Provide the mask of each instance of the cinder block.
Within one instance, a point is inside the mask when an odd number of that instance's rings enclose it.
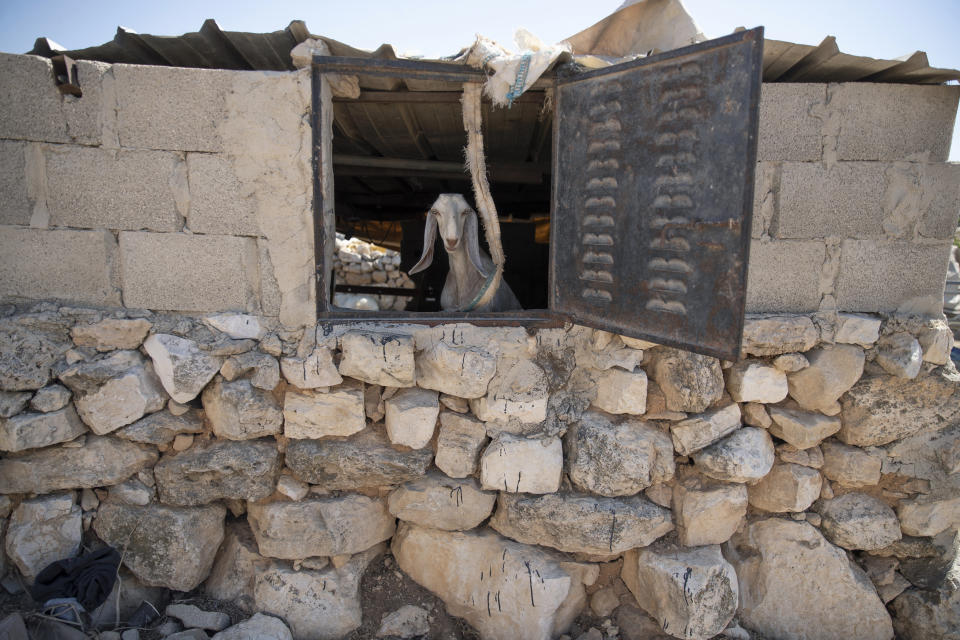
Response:
[[[257,312],[259,308],[257,296],[259,291],[258,256],[256,239],[231,236],[151,233],[147,232],[120,232],[121,272],[124,304],[129,307],[161,310],[207,312],[228,310]]]
[[[845,240],[841,245],[840,267],[836,288],[837,305],[840,311],[881,312],[900,311],[930,314],[942,311],[949,243],[925,244],[883,240]]]
[[[0,224],[6,224],[25,225],[29,224],[32,212],[32,207],[28,196],[25,153],[27,144],[19,141],[0,140]]]
[[[952,163],[923,164],[921,183],[922,194],[921,205],[923,212],[918,229],[920,235],[929,238],[948,240],[953,238],[960,218],[960,164]]]
[[[93,305],[120,305],[119,283],[116,270],[117,258],[117,244],[113,235],[106,231],[87,231],[32,229],[4,226],[0,230],[0,295],[39,299],[56,299]]]
[[[47,194],[52,224],[61,226],[131,230],[178,231],[182,226],[182,219],[178,212],[174,195],[176,171],[182,161],[176,153],[153,151],[114,151],[96,148],[69,146],[51,146],[46,151]]]
[[[929,160],[939,162],[947,161],[960,91],[959,86],[932,86],[867,83],[844,83],[831,85],[829,107],[839,115],[838,158],[842,160],[898,160],[929,152]]]
[[[813,83],[763,83],[762,87],[759,114],[758,161],[820,161],[822,154],[822,121],[813,115],[816,106],[826,103],[826,85]]]
[[[246,189],[237,178],[230,163],[221,155],[202,153],[189,153],[187,160],[189,175],[190,203],[187,224],[191,231],[202,233],[250,236],[259,236],[259,231],[256,216],[256,205],[255,196]]]
[[[886,165],[880,163],[860,162],[838,163],[828,168],[818,163],[791,163],[782,164],[779,199],[779,212],[774,225],[773,234],[779,238],[822,238],[832,236],[859,238],[881,235],[883,218],[882,202],[884,193]]]
[[[57,90],[51,60],[41,57],[0,53],[0,138],[67,143],[99,144],[101,103],[100,76],[110,66],[97,63],[78,63],[78,74],[83,92],[83,97],[64,96]]]
[[[754,241],[751,245],[749,260],[746,305],[747,312],[807,312],[818,310],[821,297],[819,287],[820,275],[826,252],[825,243],[817,241],[780,241],[760,242]]]
[[[193,151],[220,151],[222,144],[216,127],[226,117],[225,104],[226,93],[230,90],[232,76],[239,72],[218,70],[117,64],[113,66],[118,106],[118,130],[121,147]]]

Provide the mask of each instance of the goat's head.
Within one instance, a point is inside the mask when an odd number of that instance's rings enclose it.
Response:
[[[409,270],[410,274],[418,273],[431,265],[436,237],[438,230],[448,253],[466,251],[470,261],[480,274],[487,277],[487,271],[480,258],[477,213],[468,205],[462,194],[441,194],[434,203],[427,215],[422,256],[416,265]]]

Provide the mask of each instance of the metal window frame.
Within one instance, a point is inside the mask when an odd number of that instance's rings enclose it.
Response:
[[[463,64],[413,60],[392,60],[373,58],[358,58],[314,55],[311,67],[312,112],[311,117],[313,153],[313,212],[315,265],[324,265],[324,251],[333,251],[328,245],[336,239],[327,235],[324,216],[324,196],[322,186],[322,173],[324,162],[322,137],[325,124],[322,112],[321,79],[324,74],[359,75],[430,80],[463,84],[484,82],[488,76],[482,71]],[[327,298],[330,287],[330,274],[326,268],[316,273],[316,310],[318,322],[329,324],[341,324],[359,322],[379,322],[434,325],[458,322],[468,323],[480,326],[521,326],[529,328],[557,328],[571,321],[571,317],[551,309],[523,310],[504,312],[442,312],[374,311],[333,311]],[[545,78],[548,86],[555,86],[555,78]]]

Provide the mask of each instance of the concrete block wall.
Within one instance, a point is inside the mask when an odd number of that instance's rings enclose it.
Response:
[[[818,311],[895,311],[934,314],[941,311],[947,257],[960,212],[960,164],[946,163],[960,95],[960,87],[895,85],[863,83],[826,84],[776,84],[763,84],[760,111],[760,125],[754,215],[747,298],[747,311],[813,312]]]
[[[78,303],[189,312],[237,310],[275,317],[290,327],[314,323],[313,242],[308,73],[239,72],[78,62],[82,97],[62,96],[56,88],[50,61],[36,57],[0,53],[0,296],[15,298],[53,298]]]
[[[5,276],[0,295],[32,298],[53,296],[74,302],[193,312],[239,310],[275,317],[290,327],[314,323],[314,296],[309,75],[305,72],[269,73],[78,63],[83,97],[63,96],[55,89],[50,61],[37,57],[0,54],[0,242],[5,248],[23,242],[50,256],[28,255],[27,247],[0,255],[0,272]],[[960,165],[946,163],[960,87],[851,84],[771,84],[763,86],[747,310],[753,312],[878,311],[939,312],[947,255],[960,207]],[[83,286],[74,286],[80,272],[60,283],[69,264],[84,264]]]

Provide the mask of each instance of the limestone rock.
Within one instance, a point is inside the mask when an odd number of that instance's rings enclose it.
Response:
[[[820,446],[815,446],[808,449],[799,449],[788,443],[777,445],[776,450],[778,456],[783,462],[801,465],[815,469],[821,469],[824,463],[823,454]]]
[[[923,359],[922,349],[918,341],[910,334],[906,332],[897,332],[879,339],[876,350],[876,362],[890,375],[913,380],[919,374]]]
[[[432,452],[428,449],[401,452],[393,448],[383,432],[371,428],[345,439],[299,440],[290,443],[286,452],[286,464],[298,478],[309,483],[321,485],[328,490],[348,490],[366,487],[400,484],[424,475],[432,460]]]
[[[743,355],[768,356],[794,352],[806,352],[816,345],[819,339],[819,332],[809,316],[803,315],[748,316],[745,319],[741,350]]]
[[[816,470],[808,467],[790,463],[774,465],[768,474],[755,484],[749,487],[748,492],[750,505],[764,511],[778,513],[789,512],[798,513],[806,511],[820,496],[822,485],[822,478]]]
[[[710,639],[723,630],[736,612],[739,592],[738,580],[733,568],[721,555],[719,546],[715,545],[686,549],[667,544],[658,544],[647,548],[631,550],[625,554],[621,577],[636,599],[639,605],[657,621],[662,629],[675,637],[689,639]]]
[[[299,559],[315,556],[334,556],[357,553],[391,537],[395,529],[395,520],[387,509],[386,500],[351,494],[333,498],[317,498],[295,502],[252,503],[248,504],[248,520],[258,543],[260,553],[265,556],[288,559]]]
[[[155,490],[147,486],[136,478],[131,478],[119,484],[110,487],[108,493],[110,501],[124,504],[144,506],[150,503],[155,497]]]
[[[960,640],[960,590],[949,591],[942,589],[935,590],[915,589],[911,588],[905,591],[889,604],[894,616],[893,624],[899,638],[906,640]]]
[[[314,389],[339,385],[343,379],[333,362],[331,350],[324,347],[317,347],[308,355],[304,357],[285,357],[280,360],[280,365],[283,376],[291,385],[301,389]]]
[[[385,425],[388,436],[392,443],[409,447],[413,449],[420,449],[427,446],[433,437],[439,412],[439,403],[437,391],[413,388],[401,390],[391,397],[385,400]]]
[[[464,414],[469,412],[469,401],[465,398],[442,393],[440,393],[439,400],[441,405],[447,409],[459,414]]]
[[[110,437],[88,436],[81,447],[60,446],[47,448],[0,460],[0,494],[19,493],[33,493],[42,494],[64,489],[103,487],[116,484],[154,463],[157,459],[156,451],[136,444]]]
[[[727,372],[726,387],[735,402],[745,402],[774,403],[782,401],[786,397],[788,390],[787,378],[784,372],[779,368],[754,361],[745,360],[734,364]]]
[[[744,424],[760,428],[770,428],[772,421],[766,408],[763,404],[755,403],[745,403],[742,408],[742,419]]]
[[[861,314],[841,313],[838,316],[838,325],[834,339],[836,343],[856,344],[864,348],[870,348],[878,339],[882,322],[880,318]]]
[[[673,529],[670,512],[639,495],[622,498],[604,498],[586,494],[565,492],[536,496],[501,492],[497,504],[497,510],[490,522],[490,527],[502,534],[519,542],[546,546],[570,553],[580,553],[604,556],[616,555],[633,548],[647,546]]]
[[[430,632],[428,611],[411,605],[405,605],[384,617],[377,633],[377,637],[390,637],[407,638],[426,637]]]
[[[769,410],[773,423],[769,429],[771,434],[783,440],[800,449],[806,449],[816,446],[826,438],[838,432],[841,427],[841,419],[803,410],[777,406],[771,406]]]
[[[890,617],[869,580],[862,570],[849,561],[845,552],[827,542],[819,532],[808,523],[776,518],[754,521],[741,533],[735,535],[725,548],[727,558],[736,569],[741,588],[738,615],[741,624],[765,637],[789,639],[846,640],[888,640],[894,637]]]
[[[79,552],[82,534],[82,509],[74,503],[74,495],[70,493],[61,493],[25,500],[12,512],[5,536],[5,547],[7,555],[29,582],[49,564],[55,561],[76,556]]]
[[[145,506],[122,505],[108,502],[101,505],[92,527],[101,539],[119,549],[124,549],[124,563],[138,579],[148,585],[167,587],[179,591],[191,591],[207,577],[223,537],[224,507],[218,504],[201,507],[173,507],[157,504]]]
[[[210,316],[204,319],[207,324],[234,339],[248,339],[259,340],[265,335],[266,329],[257,316],[245,314],[228,313]]]
[[[656,381],[666,398],[667,406],[670,410],[698,413],[705,410],[722,396],[724,389],[724,382],[719,360],[714,358],[675,349],[665,349],[657,358],[653,366],[652,376]]]
[[[340,337],[342,356],[338,372],[343,376],[351,377],[372,384],[393,387],[409,387],[415,384],[414,342],[411,336],[361,332],[349,332]]]
[[[253,616],[242,622],[232,626],[214,635],[212,640],[293,640],[293,636],[285,623],[277,617],[257,613]]]
[[[64,387],[58,384],[52,384],[37,391],[30,402],[30,407],[36,411],[45,413],[57,411],[64,408],[69,402],[71,398],[71,392]]]
[[[60,375],[60,380],[73,391],[76,410],[83,421],[98,435],[103,435],[135,421],[144,415],[162,409],[166,402],[167,398],[153,369],[137,351],[117,351],[102,359],[75,364]]]
[[[903,533],[913,536],[934,536],[952,527],[960,527],[960,496],[954,495],[928,495],[902,501],[897,509]]]
[[[901,538],[900,526],[896,516],[891,508],[873,496],[856,492],[852,492],[821,502],[816,509],[822,518],[821,528],[825,536],[836,545],[851,550],[874,550],[884,548]]]
[[[732,484],[713,481],[696,474],[692,474],[673,486],[672,510],[680,544],[687,546],[696,546],[718,544],[727,541],[736,530],[745,516],[747,508],[747,487],[742,484]]]
[[[204,432],[203,415],[201,411],[188,408],[188,411],[180,415],[174,415],[168,411],[160,411],[149,415],[132,424],[115,431],[113,435],[129,440],[146,444],[165,445],[171,444],[178,434],[196,434]]]
[[[70,333],[74,343],[78,346],[92,347],[100,351],[109,351],[119,349],[137,349],[143,342],[152,326],[150,322],[142,318],[134,319],[128,319],[106,318],[92,325],[78,325],[72,328]]]
[[[470,346],[453,346],[439,340],[435,345],[418,353],[416,357],[416,378],[418,386],[461,398],[479,398],[485,395],[490,381],[496,373],[497,367],[496,357],[481,349]]]
[[[435,462],[436,466],[448,476],[455,478],[461,478],[473,475],[476,470],[481,452],[487,441],[486,433],[483,423],[467,415],[443,411],[440,415],[440,426],[438,435]]]
[[[393,554],[401,569],[414,580],[442,599],[451,615],[463,618],[479,631],[481,638],[514,638],[518,640],[548,640],[562,633],[586,604],[585,584],[593,584],[597,575],[596,567],[567,561],[559,554],[508,540],[487,529],[463,532],[446,532],[402,523],[392,542]]]
[[[774,359],[773,363],[776,368],[786,373],[793,373],[801,370],[809,366],[809,362],[806,356],[800,353],[790,353],[778,356]]]
[[[476,480],[472,478],[462,480],[452,479],[438,473],[432,472],[423,477],[405,484],[393,491],[389,496],[388,507],[391,514],[402,520],[421,525],[449,531],[471,529],[477,526],[490,515],[497,497],[496,493],[482,491]]]
[[[0,391],[0,418],[9,418],[21,412],[26,408],[32,397],[31,392],[14,392]]]
[[[274,442],[265,440],[251,442],[217,441],[204,448],[196,447],[173,456],[164,456],[153,469],[161,499],[164,503],[180,506],[197,506],[221,499],[242,499],[252,501],[261,500],[273,494],[281,464],[280,455]]]
[[[143,344],[144,349],[151,358],[156,372],[168,394],[178,403],[185,403],[195,398],[218,371],[223,363],[221,358],[212,356],[200,350],[196,342],[168,334],[153,334]]]
[[[822,443],[823,463],[822,472],[827,478],[847,487],[860,487],[876,485],[880,482],[882,461],[879,456],[867,452],[862,449],[831,440]]]
[[[252,439],[280,433],[283,422],[283,414],[279,403],[272,393],[253,387],[249,380],[236,380],[228,383],[218,376],[203,392],[202,397],[203,407],[215,433],[218,437],[236,440]]]
[[[212,612],[205,611],[193,605],[182,603],[175,603],[167,606],[165,610],[166,615],[179,619],[187,628],[196,628],[214,631],[220,631],[230,626],[230,616],[223,612]]]
[[[284,421],[284,435],[290,438],[321,438],[327,436],[349,436],[364,429],[366,425],[363,385],[351,382],[325,391],[288,389],[284,397],[283,413]]]
[[[597,389],[597,396],[593,403],[595,407],[612,414],[624,414],[641,415],[646,411],[647,375],[641,370],[631,372],[616,368],[611,368],[599,374],[596,379]]]
[[[517,422],[527,424],[541,423],[545,420],[549,394],[546,376],[542,368],[530,360],[514,358],[503,358],[501,362],[497,374],[490,380],[486,396],[470,400],[471,409],[476,417],[485,422]]]
[[[682,455],[689,455],[715,442],[741,427],[741,411],[739,405],[734,403],[718,409],[707,411],[696,416],[675,423],[670,426],[674,446],[677,452]]]
[[[585,412],[580,421],[572,424],[565,435],[567,472],[572,483],[585,491],[609,497],[632,495],[656,483],[671,479],[674,472],[673,445],[669,437],[652,423],[634,419],[614,424],[604,415],[594,412]]]
[[[289,475],[283,474],[278,478],[276,490],[280,493],[295,501],[301,500],[308,495],[310,489],[309,485]]]
[[[749,482],[758,480],[767,474],[771,469],[775,459],[773,443],[767,431],[750,427],[743,427],[727,437],[692,455],[697,470],[706,475],[718,480],[730,482]]]
[[[943,318],[936,318],[918,332],[917,338],[923,352],[923,361],[938,365],[944,365],[949,362],[951,351],[954,345],[954,336],[949,326]]]
[[[862,375],[865,359],[864,352],[860,347],[851,345],[836,345],[832,347],[824,347],[808,353],[809,367],[788,376],[789,394],[801,407],[809,410],[820,411],[829,415],[836,415],[841,410],[836,400],[853,386]]]
[[[359,590],[362,575],[372,557],[372,553],[356,554],[345,564],[338,568],[331,567],[321,570],[294,570],[281,566],[274,566],[256,576],[254,590],[255,608],[260,611],[282,617],[289,625],[294,638],[307,638],[319,640],[334,640],[345,637],[362,623],[362,615]]]
[[[280,383],[280,371],[277,359],[268,354],[255,351],[250,351],[232,356],[225,361],[220,370],[221,375],[227,380],[231,381],[249,373],[253,372],[250,378],[251,385],[256,388],[271,391]]]
[[[943,370],[920,376],[914,380],[885,376],[867,377],[859,381],[843,398],[843,426],[836,436],[847,444],[861,446],[883,445],[924,430],[940,428],[960,418],[960,378],[956,374]]]
[[[61,319],[53,314],[42,313],[0,318],[0,390],[9,391],[23,391],[39,389],[46,385],[51,378],[51,366],[73,346],[67,332],[67,327]]]
[[[673,421],[685,419],[688,413],[677,411],[672,411],[667,408],[666,398],[659,386],[654,380],[648,379],[648,384],[646,408],[645,419],[650,420],[669,420]]]
[[[278,562],[260,554],[256,540],[247,520],[237,520],[226,523],[224,539],[218,551],[211,571],[203,586],[204,591],[207,595],[220,600],[232,602],[248,613],[254,609],[253,594],[255,582],[257,575]]]
[[[530,439],[505,433],[501,433],[491,441],[480,457],[480,480],[483,489],[498,491],[532,493],[552,493],[558,490],[563,466],[563,453],[560,439],[555,437]]]
[[[23,413],[10,418],[0,419],[0,450],[14,452],[43,447],[72,440],[87,431],[87,427],[80,419],[71,405],[50,413]]]

